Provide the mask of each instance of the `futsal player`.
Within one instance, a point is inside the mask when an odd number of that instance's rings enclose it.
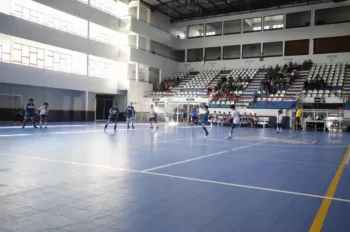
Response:
[[[235,109],[235,105],[230,105],[231,115],[225,122],[230,124],[230,129],[228,137],[224,137],[227,139],[231,139],[232,137],[233,131],[235,127],[239,125],[240,121],[240,117],[239,112]]]
[[[109,117],[107,123],[105,125],[104,130],[105,132],[107,128],[109,123],[113,122],[115,123],[114,128],[114,132],[116,132],[117,125],[117,121],[119,112],[119,109],[116,107],[119,105],[115,104],[114,104],[112,108],[110,108],[109,113]]]
[[[31,119],[33,123],[34,128],[38,128],[37,127],[35,123],[35,111],[34,100],[31,98],[27,104],[25,110],[25,115],[22,128],[25,128],[26,122],[29,119]]]
[[[157,124],[157,115],[154,109],[152,107],[149,120],[150,124],[150,129],[153,129],[153,123],[155,123],[156,127],[156,129],[160,129],[159,128]]]
[[[277,116],[277,129],[276,134],[282,134],[282,121],[283,117],[282,114],[282,110],[279,110]]]
[[[127,108],[125,112],[126,116],[127,124],[127,129],[131,128],[130,127],[130,123],[131,121],[132,129],[134,129],[134,117],[136,112],[135,112],[132,102],[130,102],[130,104]]]
[[[42,106],[38,109],[40,117],[40,129],[42,129],[42,124],[44,121],[45,129],[47,129],[47,115],[48,117],[49,110],[48,108],[49,104],[45,102],[43,106]]]
[[[206,106],[204,107],[205,111],[205,112],[201,121],[202,127],[205,132],[205,136],[208,136],[209,134],[205,126],[207,123],[209,119],[209,111],[208,106]]]

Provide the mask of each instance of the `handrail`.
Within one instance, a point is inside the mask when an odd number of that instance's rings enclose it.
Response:
[[[140,18],[138,18],[132,15],[129,15],[129,17],[142,21],[152,26],[161,30],[170,34],[176,38],[177,39],[179,39],[176,34],[174,34],[171,32],[167,30],[155,25]]]
[[[217,97],[209,96],[210,99],[247,99],[245,98],[249,99],[254,98],[253,96],[247,97],[242,96],[226,97]],[[295,99],[295,97],[278,97],[262,96],[258,96],[258,98],[274,98],[289,99]]]
[[[127,45],[127,46],[137,49],[145,51],[150,53],[154,55],[160,56],[164,58],[170,59],[171,60],[179,62],[175,59],[155,52],[150,51],[146,49],[140,48],[141,47],[137,48],[136,46],[132,45]]]

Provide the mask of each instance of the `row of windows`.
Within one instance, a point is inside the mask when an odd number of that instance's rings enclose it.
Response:
[[[216,36],[251,32],[275,30],[287,28],[309,27],[311,23],[311,11],[305,11],[303,12],[299,12],[284,14],[261,17],[250,18],[233,20],[221,22],[217,22],[195,25],[191,25],[186,28],[178,28],[173,30],[180,38],[184,38],[186,33],[188,38],[192,38]],[[315,13],[315,26],[329,24],[348,22],[350,22],[350,6],[342,6],[344,7],[331,8],[316,10]]]
[[[310,42],[309,38],[304,40],[300,40],[272,42],[251,44],[237,45],[219,47],[215,47],[188,49],[187,52],[187,62],[192,62],[206,60],[206,61],[213,60],[245,59],[265,57],[274,57],[283,56],[283,46],[284,48],[284,56],[309,55]],[[313,54],[320,54],[335,53],[350,52],[350,44],[347,42],[350,41],[350,36],[342,36],[340,37],[320,38],[314,39]]]
[[[38,3],[33,1],[29,1],[15,0],[11,1],[9,0],[5,0],[8,1],[8,6],[3,5],[3,11],[14,16],[36,23],[50,27],[55,29],[74,34],[87,38],[93,39],[103,43],[110,44],[115,46],[120,45],[127,45],[127,36],[99,25],[95,24],[79,18],[54,9]],[[89,31],[88,28],[88,23],[89,25]]]
[[[110,60],[76,52],[65,50],[60,51],[49,47],[45,49],[38,47],[16,42],[12,44],[4,40],[0,41],[0,62],[12,62],[17,64],[53,70],[90,76],[110,79],[114,79],[118,70],[120,71],[121,64],[117,62]],[[14,50],[11,56],[11,48]]]
[[[90,3],[89,0],[77,0],[81,2],[82,2],[107,13],[115,16],[120,17],[127,16],[128,14],[128,6],[125,4],[119,1],[111,0],[90,0]]]

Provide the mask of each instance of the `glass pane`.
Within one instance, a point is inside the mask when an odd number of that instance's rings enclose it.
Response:
[[[59,62],[59,54],[55,52],[54,55],[54,62],[57,63]]]
[[[21,50],[22,49],[22,45],[20,44],[15,43],[14,45],[14,49]]]
[[[38,49],[34,47],[30,47],[30,52],[33,53],[37,53],[37,51]]]
[[[30,13],[29,9],[25,8],[23,8],[23,12],[22,17],[25,19],[29,19],[30,17]]]
[[[244,19],[243,22],[243,32],[247,32],[260,31],[262,30],[262,21],[261,17],[256,17],[258,18],[254,18]]]
[[[42,49],[38,49],[38,59],[44,60],[44,56],[45,58],[44,54],[44,50]]]
[[[241,19],[237,19],[239,20],[225,21],[224,20],[224,24],[223,33],[224,35],[231,34],[241,33]]]
[[[241,53],[240,49],[240,45],[236,45],[232,46],[224,46],[223,49],[223,57],[224,61],[226,59],[240,59]]]
[[[9,62],[10,60],[10,54],[4,53],[2,55],[2,61],[6,61]]]
[[[284,27],[284,15],[273,15],[275,16],[270,16],[264,17],[264,30],[270,30],[283,29]]]
[[[202,24],[198,25],[193,25],[188,27],[188,38],[190,38],[203,37],[204,33],[204,25]]]
[[[209,48],[205,48],[205,60],[221,60],[221,47],[211,47]]]
[[[27,57],[22,57],[22,64],[25,65],[29,65],[29,58]]]
[[[197,48],[199,49],[188,49],[187,52],[187,61],[189,62],[198,61],[202,61],[203,59],[203,49],[201,48]]]
[[[22,46],[22,56],[30,58],[29,57],[29,46],[23,45]]]
[[[20,62],[21,64],[21,57],[22,59],[21,51],[19,50],[14,50],[13,56],[13,60],[16,62]]]
[[[260,43],[258,44],[249,44],[243,45],[242,50],[242,57],[245,58],[257,58],[261,56],[261,45]]]
[[[46,52],[47,56],[52,57],[53,57],[53,52],[52,51],[48,51]]]
[[[37,66],[40,67],[44,67],[44,61],[42,60],[38,60],[38,62]]]
[[[350,20],[350,6],[341,6],[343,7],[331,8],[324,9],[318,10],[316,10],[315,15],[315,25],[321,25],[338,23],[349,22]]]
[[[59,70],[59,63],[54,63],[53,68],[55,70]]]
[[[38,23],[43,24],[45,24],[45,15],[41,13],[39,13],[38,16]]]
[[[264,43],[263,46],[263,56],[266,57],[271,57],[282,56],[283,52],[283,42],[272,42],[270,43]]]
[[[215,22],[217,23],[212,23],[206,24],[206,29],[205,33],[206,37],[211,36],[222,35],[222,22]]]
[[[35,53],[30,53],[30,64],[35,64],[36,66],[37,62],[37,54]]]
[[[306,12],[302,12],[290,13],[286,15],[286,28],[290,28],[305,27],[309,27],[310,25],[311,15],[311,11],[304,11]]]
[[[53,68],[53,58],[49,56],[48,56],[45,61],[46,62],[46,66],[48,67]]]
[[[5,41],[3,41],[2,45],[2,49],[3,53],[10,53],[11,51],[11,44],[9,42]]]
[[[187,33],[187,27],[180,27],[178,28],[172,28],[171,27],[170,32],[175,35],[180,39],[186,39]]]
[[[60,29],[60,20],[56,18],[54,20],[54,28],[59,29]]]

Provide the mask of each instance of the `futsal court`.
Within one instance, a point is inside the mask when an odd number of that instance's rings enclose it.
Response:
[[[331,232],[350,232],[350,205],[349,134],[315,132],[299,133],[286,129],[283,135],[276,135],[275,129],[257,129],[239,128],[235,130],[235,139],[230,141],[223,139],[228,133],[228,127],[212,127],[208,138],[204,137],[202,128],[196,126],[174,125],[161,125],[158,131],[150,130],[146,124],[136,124],[135,130],[127,130],[125,124],[120,124],[115,134],[112,125],[103,133],[103,124],[51,124],[47,130],[33,129],[29,124],[25,130],[15,127],[0,127],[0,231],[33,232],[43,231],[68,232],[72,231],[123,232],[251,232],[259,231],[286,232],[320,231]]]

